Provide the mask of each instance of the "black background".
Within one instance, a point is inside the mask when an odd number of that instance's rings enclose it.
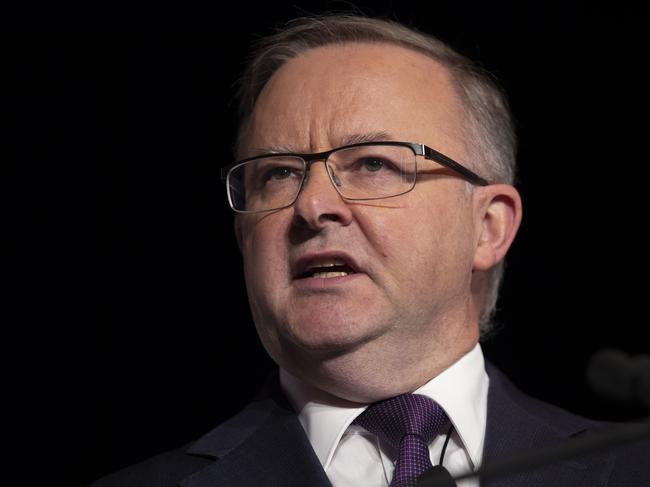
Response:
[[[6,431],[12,458],[9,472],[24,484],[82,485],[115,469],[191,441],[237,411],[254,394],[271,367],[251,324],[230,214],[219,178],[219,167],[230,162],[236,123],[233,86],[251,41],[277,24],[302,13],[351,9],[342,1],[292,4],[242,4],[208,10],[175,7],[85,11],[73,7],[9,15],[4,18],[3,65],[10,84],[1,95],[8,116],[9,176],[3,185],[15,212],[15,248],[8,261],[15,271],[5,336],[7,364]],[[641,408],[607,402],[590,393],[583,375],[588,358],[600,348],[615,347],[633,354],[648,353],[647,324],[646,179],[648,126],[647,15],[623,4],[607,8],[577,3],[435,2],[357,2],[366,14],[388,15],[440,37],[493,72],[510,96],[520,138],[518,187],[524,199],[524,223],[511,251],[498,317],[504,330],[484,346],[484,352],[526,392],[583,415],[615,421],[641,417]]]

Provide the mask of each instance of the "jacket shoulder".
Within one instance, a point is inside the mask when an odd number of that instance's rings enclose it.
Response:
[[[565,434],[574,434],[587,429],[597,429],[608,425],[607,423],[594,420],[575,414],[559,407],[528,395],[519,390],[499,369],[489,362],[486,362],[486,370],[490,379],[489,406],[495,409],[506,409],[509,414],[516,413],[527,418],[531,423],[536,423],[550,429],[561,436]]]
[[[162,487],[177,486],[181,480],[210,463],[210,459],[198,456],[187,455],[187,450],[190,445],[185,446],[163,453],[113,473],[92,483],[90,487],[138,487],[157,486]]]
[[[496,367],[486,361],[486,370],[490,379],[490,387],[488,395],[488,417],[485,440],[484,461],[496,462],[504,458],[511,458],[524,451],[531,452],[541,448],[568,444],[572,439],[611,431],[621,424],[591,420],[529,396],[516,388]],[[592,453],[517,474],[513,476],[486,483],[491,485],[582,485],[616,487],[642,486],[650,487],[650,440],[645,439],[602,448]]]

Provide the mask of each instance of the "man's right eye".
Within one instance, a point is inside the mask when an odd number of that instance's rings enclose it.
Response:
[[[264,181],[275,180],[279,180],[288,178],[292,172],[291,168],[287,167],[274,167],[276,168],[271,168],[265,173]]]

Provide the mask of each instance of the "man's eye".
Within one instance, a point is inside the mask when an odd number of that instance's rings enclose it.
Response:
[[[368,171],[373,172],[377,172],[387,166],[384,160],[377,158],[366,158],[361,161],[361,166]]]
[[[266,175],[265,180],[279,180],[288,178],[292,172],[291,168],[287,167],[276,167],[267,171]]]

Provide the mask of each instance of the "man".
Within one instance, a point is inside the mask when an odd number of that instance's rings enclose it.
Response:
[[[279,378],[260,399],[198,441],[99,481],[96,485],[250,486],[255,485],[413,485],[423,469],[407,466],[405,436],[393,443],[371,419],[373,406],[395,398],[433,403],[436,429],[426,440],[413,433],[432,465],[439,463],[455,475],[467,472],[490,460],[561,442],[598,425],[525,397],[483,359],[478,338],[489,329],[504,257],[516,234],[523,214],[520,197],[513,185],[515,144],[507,106],[498,89],[466,59],[438,41],[393,22],[348,16],[299,19],[259,45],[242,80],[237,162],[224,170],[231,207],[236,211],[235,231],[242,254],[251,311],[262,343],[279,368]],[[491,485],[624,485],[627,478],[639,485],[647,471],[638,448],[624,454],[606,453],[494,480]],[[461,485],[478,485],[474,479]]]

